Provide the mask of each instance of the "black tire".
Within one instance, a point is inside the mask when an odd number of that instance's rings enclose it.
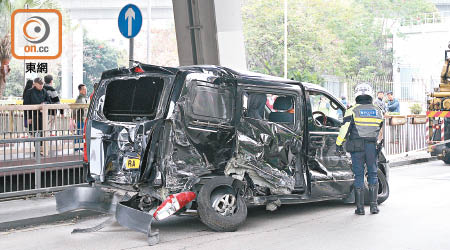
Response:
[[[377,172],[378,178],[378,186],[379,184],[378,191],[378,195],[377,200],[378,204],[380,204],[387,200],[389,196],[389,185],[385,175],[379,168]],[[365,181],[364,193],[365,193],[364,197],[364,201],[365,205],[369,205],[369,194],[367,181]]]
[[[444,163],[446,164],[450,164],[450,153],[449,153],[445,154],[445,155],[443,159]]]
[[[378,170],[378,181],[379,185],[378,190],[378,196],[377,201],[379,205],[388,199],[390,190],[389,189],[389,184],[384,173],[379,169]]]
[[[231,185],[233,181],[232,177],[220,176],[212,179],[202,186],[197,198],[198,213],[202,222],[207,226],[213,230],[221,232],[225,232],[236,231],[240,225],[242,225],[246,219],[247,215],[247,207],[244,198],[235,191]],[[236,205],[232,214],[226,215],[221,214],[213,208],[213,202],[217,200],[217,197],[228,195],[227,194],[235,197],[233,204]]]

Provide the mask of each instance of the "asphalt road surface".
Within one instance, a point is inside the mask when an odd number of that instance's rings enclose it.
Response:
[[[48,225],[0,234],[0,249],[60,249],[64,250],[77,249],[222,249],[307,249],[315,250],[328,249],[378,249],[414,250],[419,249],[450,249],[450,166],[446,166],[440,160],[426,163],[391,169],[390,187],[391,191],[390,198],[380,206],[381,214],[360,216],[353,214],[354,207],[336,202],[324,202],[312,204],[286,205],[274,212],[265,211],[265,207],[254,207],[249,209],[247,221],[237,232],[227,233],[219,233],[211,231],[196,218],[188,217],[176,217],[154,224],[160,231],[160,243],[152,247],[147,246],[144,234],[131,231],[115,223],[96,233],[70,234],[74,228],[94,226],[106,218],[98,218]]]

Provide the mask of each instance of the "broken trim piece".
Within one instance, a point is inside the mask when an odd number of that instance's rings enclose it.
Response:
[[[150,246],[156,245],[159,241],[159,230],[151,231],[151,225],[153,221],[153,217],[152,215],[125,205],[124,202],[120,202],[117,204],[116,215],[116,219],[119,224],[130,229],[141,232],[147,234],[147,241]]]
[[[60,213],[68,212],[69,211],[83,209],[97,211],[103,213],[112,214],[116,211],[116,206],[120,199],[119,195],[115,193],[110,192],[106,192],[100,188],[86,187],[77,187],[58,192],[55,196],[56,200],[57,210]]]
[[[127,204],[131,198],[127,195],[122,197],[122,202],[119,195],[115,193],[106,192],[100,188],[86,187],[76,187],[57,193],[56,196],[57,212],[62,213],[73,210],[86,209],[106,213],[112,215],[107,220],[96,226],[84,229],[74,229],[72,233],[79,233],[94,232],[100,230],[111,223],[114,215],[119,224],[130,229],[147,234],[147,241],[150,246],[157,244],[159,241],[159,230],[151,231],[151,225],[154,219],[161,220],[171,216],[191,202],[196,198],[196,193],[188,191],[170,195],[156,210],[152,209],[151,211],[147,212],[142,211],[129,206]]]

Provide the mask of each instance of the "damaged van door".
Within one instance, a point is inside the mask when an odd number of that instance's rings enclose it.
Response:
[[[118,76],[103,79],[97,88],[93,99],[92,110],[87,126],[86,137],[90,176],[97,182],[105,182],[113,184],[132,185],[138,183],[142,170],[141,164],[147,147],[148,137],[162,118],[170,92],[174,76],[165,74],[154,73],[150,74]]]
[[[295,193],[303,193],[307,191],[306,172],[302,151],[303,147],[303,111],[304,107],[302,93],[297,89],[284,90],[280,88],[272,89],[266,87],[250,88],[239,87],[238,92],[237,105],[240,109],[241,115],[236,127],[237,138],[235,155],[226,167],[225,174],[241,180],[245,180],[254,192],[251,196],[285,195]]]

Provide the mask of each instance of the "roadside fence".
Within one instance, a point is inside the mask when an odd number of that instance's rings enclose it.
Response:
[[[85,172],[82,166],[83,158],[83,139],[84,117],[87,113],[88,104],[45,104],[43,105],[8,105],[0,106],[0,199],[9,197],[61,190],[63,187],[82,184]]]
[[[387,155],[391,155],[400,154],[425,148],[427,146],[426,133],[426,117],[423,115],[411,115],[409,116],[390,116],[386,117],[385,122],[383,129],[384,144],[385,150]]]
[[[443,11],[441,12],[421,13],[413,17],[404,18],[400,20],[400,25],[403,26],[411,26],[427,24],[434,24],[438,23],[449,22],[448,21],[450,17],[450,11]]]
[[[83,161],[83,137],[84,117],[87,113],[88,104],[53,104],[49,105],[10,105],[0,106],[0,199],[43,192],[57,191],[69,186],[78,185],[83,185],[85,170],[82,165]],[[383,130],[385,142],[385,148],[387,155],[393,155],[421,149],[427,147],[426,134],[426,116],[387,116]]]
[[[349,77],[344,79],[344,80],[347,84],[346,83],[347,90],[346,92],[347,100],[355,100],[354,92],[354,88],[359,84],[364,82],[369,83],[372,87],[374,92],[376,93],[379,91],[387,92],[389,91],[393,91],[394,87],[392,86],[394,85],[391,77],[387,75],[383,76],[375,77]]]

